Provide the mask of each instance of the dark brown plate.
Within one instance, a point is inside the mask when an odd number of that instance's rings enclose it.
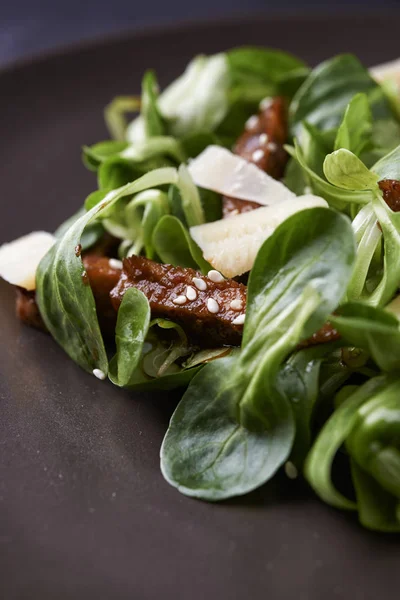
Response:
[[[291,482],[282,476],[246,498],[217,505],[186,498],[164,482],[159,469],[159,447],[177,396],[163,394],[150,396],[130,394],[95,379],[78,369],[47,335],[22,327],[14,318],[14,290],[0,282],[1,379],[0,384],[0,597],[4,600],[94,600],[223,599],[369,600],[398,598],[400,548],[395,538],[372,534],[360,528],[353,516],[335,511],[320,503],[303,483]],[[177,75],[194,53],[213,52],[246,43],[275,46],[289,50],[314,63],[341,51],[353,51],[369,65],[399,56],[399,16],[352,18],[256,19],[162,30],[80,48],[7,70],[0,75],[0,187],[1,195],[0,242],[37,228],[52,230],[78,206],[95,185],[94,178],[80,164],[80,145],[95,142],[106,136],[101,109],[116,94],[138,92],[144,68],[155,67],[163,85]]]

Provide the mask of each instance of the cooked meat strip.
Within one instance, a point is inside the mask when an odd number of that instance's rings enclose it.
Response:
[[[96,254],[86,254],[83,259],[88,284],[90,284],[95,299],[98,317],[102,331],[106,334],[114,335],[116,319],[116,314],[111,301],[110,292],[118,282],[121,274],[121,269],[113,265],[113,259],[109,259],[105,257],[101,257]],[[35,291],[28,291],[22,288],[17,287],[16,310],[18,318],[26,324],[46,331],[46,327],[39,312],[35,297]]]
[[[288,157],[286,152],[283,147],[287,140],[287,118],[286,114],[287,108],[285,100],[281,97],[271,98],[270,102],[264,102],[258,115],[254,115],[247,121],[245,130],[238,139],[234,147],[234,153],[253,163],[258,167],[276,179],[280,179],[283,175]]]
[[[340,339],[340,334],[333,327],[329,321],[328,321],[316,332],[308,339],[303,341],[299,344],[299,348],[305,348],[321,344],[335,341]]]
[[[191,341],[202,346],[240,345],[244,319],[247,287],[232,280],[224,280],[217,271],[210,271],[207,277],[192,269],[160,264],[146,258],[134,256],[123,260],[123,272],[117,286],[112,290],[111,295],[114,305],[117,311],[127,288],[134,287],[142,291],[149,301],[153,317],[167,318],[181,325]]]
[[[249,201],[223,196],[223,218],[231,217],[238,214],[249,212],[257,208],[261,208],[261,205],[253,201]]]
[[[378,182],[379,187],[383,193],[383,198],[386,203],[392,211],[396,212],[400,212],[400,181],[396,180],[386,179]]]
[[[276,179],[282,178],[288,158],[283,146],[287,139],[287,107],[284,98],[276,97],[267,102],[263,102],[259,113],[249,118],[246,124],[245,130],[238,139],[233,149],[234,153],[251,162]],[[257,203],[223,196],[223,214],[224,218],[231,215],[249,211],[259,207]]]
[[[87,254],[83,259],[88,281],[91,287],[95,299],[98,317],[103,334],[114,336],[117,313],[125,291],[131,287],[135,287],[144,293],[149,301],[153,317],[161,317],[169,319],[181,325],[187,334],[190,341],[204,347],[209,347],[226,345],[240,346],[246,306],[247,292],[246,286],[233,280],[224,280],[217,271],[210,271],[207,277],[191,269],[159,264],[146,258],[134,256],[124,260],[122,272],[115,260]],[[46,331],[35,300],[35,292],[17,288],[17,316],[23,323]],[[298,347],[307,347],[336,340],[340,337],[336,330],[328,322],[309,339],[301,343]]]
[[[23,288],[16,287],[16,315],[24,324],[46,331],[46,327],[40,314],[37,304],[36,305],[35,291],[29,291]]]
[[[96,304],[96,308],[100,326],[103,333],[107,335],[114,335],[116,320],[116,313],[110,298],[110,292],[117,284],[121,275],[121,269],[117,265],[118,261],[93,254],[86,254],[83,258],[83,263],[88,279],[88,284],[90,284]]]

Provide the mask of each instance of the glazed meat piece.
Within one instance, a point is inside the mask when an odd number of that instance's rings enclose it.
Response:
[[[282,97],[277,97],[263,102],[259,113],[249,118],[246,124],[245,130],[236,142],[234,149],[234,153],[253,163],[258,167],[276,179],[280,179],[283,176],[288,156],[283,147],[287,140],[287,131],[286,102]]]
[[[309,338],[305,340],[299,344],[299,348],[305,348],[326,343],[332,342],[340,339],[340,334],[333,327],[329,321],[328,321],[316,332]]]
[[[234,216],[238,214],[249,212],[257,208],[261,208],[261,205],[253,201],[248,201],[230,197],[223,196],[223,218]]]
[[[125,291],[131,287],[139,288],[149,300],[152,316],[167,318],[181,325],[191,341],[202,346],[240,345],[243,327],[247,292],[246,286],[231,280],[226,280],[216,271],[210,271],[206,277],[192,269],[159,264],[146,258],[134,256],[124,260],[122,274],[117,286],[112,290],[111,295],[115,309],[118,309]]]
[[[21,320],[24,324],[46,331],[46,327],[41,316],[36,302],[35,291],[29,291],[23,288],[16,287],[16,312],[17,318]]]
[[[400,212],[400,181],[385,179],[387,180],[382,180],[378,183],[379,187],[383,193],[383,198],[386,203],[392,211],[396,212]]]
[[[117,284],[121,275],[121,268],[120,261],[99,256],[95,254],[86,254],[83,258],[83,263],[87,276],[87,281],[92,290],[96,304],[96,308],[100,326],[102,331],[107,335],[114,335],[116,320],[116,313],[110,298],[110,292]]]
[[[118,309],[125,291],[131,287],[135,287],[144,293],[150,302],[152,317],[163,317],[178,323],[183,327],[191,342],[204,347],[209,347],[226,345],[239,346],[241,342],[246,305],[247,289],[245,285],[232,280],[226,280],[216,271],[210,271],[206,277],[192,269],[159,264],[146,258],[134,256],[124,260],[122,271],[117,260],[87,254],[83,259],[87,281],[93,291],[99,321],[103,334],[110,336],[114,335]],[[35,292],[16,287],[17,295],[16,309],[18,318],[27,325],[46,330],[35,299]],[[301,343],[298,347],[306,347],[332,341],[339,339],[339,335],[328,322],[309,339]]]
[[[121,275],[121,267],[118,260],[101,257],[96,254],[86,254],[83,258],[83,262],[86,274],[84,279],[91,287],[95,299],[97,312],[101,328],[104,333],[113,335],[115,330],[116,314],[111,301],[110,292],[116,285]],[[46,327],[42,319],[36,302],[35,291],[29,291],[17,287],[16,309],[17,317],[26,324],[46,331]]]
[[[250,117],[246,123],[245,130],[238,139],[233,149],[234,153],[251,162],[276,179],[282,178],[288,157],[283,147],[287,140],[287,109],[285,100],[279,96],[263,102],[259,113]],[[250,211],[261,206],[256,203],[233,198],[223,197],[223,214],[224,218],[232,215]]]

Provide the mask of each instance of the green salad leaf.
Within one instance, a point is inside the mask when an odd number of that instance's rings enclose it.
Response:
[[[97,218],[104,215],[122,198],[139,192],[153,186],[177,183],[177,170],[168,168],[154,171],[123,187],[108,193],[104,199],[85,214],[76,220],[45,256],[38,267],[36,281],[37,285],[36,296],[41,315],[48,329],[56,341],[61,345],[68,355],[84,369],[90,372],[97,368],[106,375],[108,371],[108,362],[97,318],[93,294],[85,276],[82,260],[75,250],[79,244],[85,228]]]
[[[298,213],[285,221],[263,245],[258,254],[249,279],[247,312],[242,345],[242,350],[207,366],[194,378],[172,418],[161,450],[161,467],[165,478],[185,494],[212,500],[217,500],[246,493],[268,480],[289,456],[295,436],[295,423],[290,402],[277,390],[276,381],[281,364],[301,339],[309,335],[324,322],[327,316],[338,304],[351,273],[354,250],[353,238],[350,226],[346,218],[327,209],[316,208]]]
[[[400,390],[400,381],[397,375],[383,375],[371,379],[350,394],[326,422],[306,460],[305,471],[306,477],[318,495],[327,503],[342,509],[358,510],[361,523],[372,529],[394,532],[400,530],[399,502],[400,498],[400,447],[399,443],[400,423],[400,412],[398,401]],[[331,477],[332,463],[343,442],[350,457],[353,480],[355,485],[356,501],[350,500],[336,489]]]
[[[153,232],[152,242],[156,253],[164,263],[171,264],[175,266],[187,267],[199,270],[199,268],[205,275],[211,268],[208,262],[204,260],[201,249],[197,245],[191,237],[188,231],[179,219],[171,215],[165,215],[158,223]]]
[[[389,119],[394,120],[391,108],[383,90],[370,75],[368,71],[359,61],[356,57],[349,54],[342,54],[322,63],[313,69],[294,97],[290,107],[290,122],[293,133],[297,134],[302,126],[302,122],[306,121],[316,126],[320,129],[325,130],[339,126],[349,103],[356,94],[363,93],[367,99],[374,119]]]
[[[343,306],[331,317],[331,321],[334,326],[350,345],[367,351],[382,371],[396,370],[400,368],[400,322],[393,314],[381,309],[359,303],[351,303]]]
[[[138,289],[130,288],[125,292],[118,313],[116,331],[116,353],[110,362],[109,376],[111,381],[117,386],[137,390],[161,389],[166,390],[187,386],[196,373],[207,363],[230,353],[230,348],[206,349],[199,351],[191,346],[185,333],[179,325],[169,320],[159,318],[150,321],[150,307],[146,298]]]
[[[342,148],[346,149],[359,156],[371,142],[372,132],[372,115],[367,95],[363,93],[357,93],[350,101],[346,108],[343,118],[336,135],[334,146],[334,150],[338,150]]]

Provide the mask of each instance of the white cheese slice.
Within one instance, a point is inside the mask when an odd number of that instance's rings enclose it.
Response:
[[[36,286],[35,280],[37,268],[41,260],[55,242],[56,238],[50,233],[42,231],[36,231],[8,243],[3,244],[0,248],[0,276],[11,284],[19,286],[29,290],[34,290]]]
[[[202,188],[209,189],[227,196],[257,202],[262,205],[270,205],[279,203],[297,197],[287,187],[244,159],[219,146],[211,145],[204,150],[201,154],[189,163],[188,170],[195,184]]]
[[[259,249],[263,243],[275,230],[282,222],[295,213],[305,209],[316,207],[328,207],[327,202],[318,196],[306,195],[291,199],[275,205],[261,208],[224,219],[190,228],[191,236],[201,249],[204,257],[211,265],[226,277],[235,277],[249,271],[252,267]]]
[[[380,82],[387,80],[393,80],[397,85],[400,89],[400,59],[396,59],[370,68],[370,73],[373,78]]]

